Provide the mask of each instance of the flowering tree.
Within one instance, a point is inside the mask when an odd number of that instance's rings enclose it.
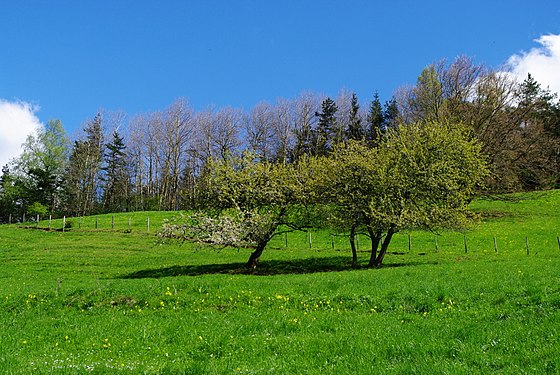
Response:
[[[240,158],[218,159],[209,161],[198,186],[196,204],[196,210],[173,221],[165,223],[160,234],[160,238],[182,238],[226,246],[250,247],[254,249],[247,262],[248,268],[255,268],[260,257],[269,241],[275,236],[282,233],[279,228],[295,229],[307,226],[303,206],[315,195],[306,182],[311,176],[305,166],[305,161],[296,165],[288,164],[278,164],[257,160],[249,153]]]

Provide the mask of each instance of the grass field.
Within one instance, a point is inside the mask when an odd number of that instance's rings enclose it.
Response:
[[[311,233],[311,248],[308,233],[294,233],[276,238],[263,255],[256,274],[247,274],[242,269],[250,251],[242,249],[216,249],[194,244],[156,245],[154,233],[168,213],[137,213],[100,216],[96,218],[70,219],[73,228],[62,233],[60,220],[50,223],[52,231],[8,225],[0,226],[0,373],[6,373],[293,374],[335,374],[416,373],[429,374],[560,373],[560,251],[557,237],[560,231],[560,191],[518,195],[508,201],[478,200],[472,206],[484,219],[469,231],[432,233],[414,231],[398,234],[391,245],[383,269],[351,269],[347,240],[321,231]],[[366,237],[360,237],[360,261],[364,267],[368,259]],[[39,228],[48,229],[49,221],[40,221]]]

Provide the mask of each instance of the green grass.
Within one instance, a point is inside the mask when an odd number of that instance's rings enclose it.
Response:
[[[438,252],[435,248],[435,234],[417,231],[400,233],[391,244],[384,268],[372,270],[364,268],[368,258],[366,237],[360,237],[360,269],[352,270],[347,240],[322,231],[312,232],[312,249],[306,233],[294,233],[276,238],[264,254],[256,274],[248,274],[242,269],[250,251],[242,249],[216,249],[194,244],[155,245],[155,229],[169,213],[136,213],[115,215],[115,230],[110,215],[99,216],[96,230],[94,217],[75,219],[69,232],[26,229],[13,225],[0,226],[0,373],[95,373],[280,374],[433,373],[437,374],[560,373],[560,273],[560,252],[556,238],[560,229],[560,190],[543,193],[517,195],[513,201],[478,200],[472,207],[485,219],[465,233],[443,232],[437,234]],[[48,229],[48,221],[41,221],[38,226]],[[61,229],[61,220],[50,223]],[[150,234],[146,224],[150,214]],[[495,253],[493,237],[499,246]]]

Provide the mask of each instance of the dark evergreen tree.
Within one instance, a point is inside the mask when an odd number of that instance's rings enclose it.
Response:
[[[328,97],[322,102],[321,108],[321,112],[315,114],[319,118],[313,139],[314,145],[312,153],[318,155],[328,155],[332,150],[334,137],[333,136],[333,131],[336,125],[336,113],[338,109],[336,103]]]
[[[84,216],[93,213],[99,201],[100,186],[99,185],[99,174],[101,169],[101,165],[103,157],[103,140],[102,117],[100,113],[97,113],[93,120],[87,124],[84,130],[86,134],[85,147],[84,153],[80,158],[83,163],[81,166],[82,170],[84,192],[81,204],[81,212]]]
[[[349,126],[347,130],[346,135],[347,139],[352,140],[363,140],[365,135],[362,126],[361,119],[359,115],[359,105],[357,97],[355,93],[352,93],[350,113]]]
[[[102,179],[104,183],[103,205],[105,212],[116,212],[126,210],[129,192],[129,178],[126,148],[123,137],[119,135],[118,130],[114,130],[111,142],[105,145],[106,151],[104,156],[105,162],[103,169],[104,174]]]
[[[389,99],[391,100],[386,101],[384,105],[383,116],[383,129],[385,130],[392,127],[396,126],[399,118],[399,112],[397,102],[394,98]]]
[[[384,131],[384,120],[383,109],[381,103],[379,99],[378,93],[375,93],[372,101],[370,105],[368,114],[367,118],[368,124],[367,130],[366,139],[368,143],[371,147],[377,147],[380,141],[382,135]]]

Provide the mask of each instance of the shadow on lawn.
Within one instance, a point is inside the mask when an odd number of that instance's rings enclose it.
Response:
[[[365,265],[357,268],[352,268],[350,260],[346,257],[341,256],[339,257],[315,258],[292,260],[269,260],[261,261],[256,269],[246,269],[246,263],[237,263],[217,264],[174,266],[156,269],[141,270],[130,274],[120,276],[119,278],[127,279],[144,278],[156,278],[180,276],[194,276],[214,274],[243,274],[261,276],[293,274],[302,274],[322,272],[331,272],[350,271],[360,269],[366,269]],[[408,262],[406,263],[390,263],[382,266],[388,268],[425,264],[425,262]]]

